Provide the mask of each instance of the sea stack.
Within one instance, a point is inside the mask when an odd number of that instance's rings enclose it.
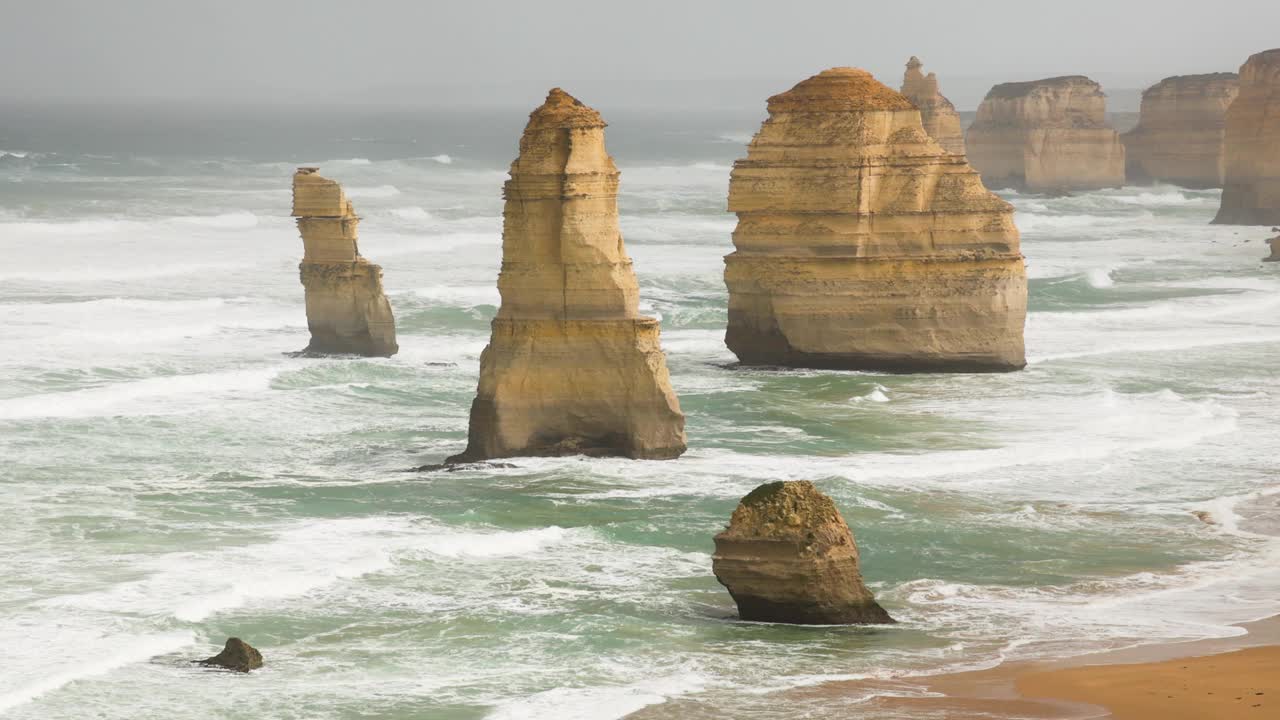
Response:
[[[725,279],[730,294],[726,343],[744,364],[888,371],[1008,371],[1025,366],[1023,335],[1028,285],[1011,206],[986,189],[963,155],[949,153],[924,132],[919,112],[909,100],[858,68],[838,68],[825,71],[768,100],[768,117],[731,173],[728,206],[739,218],[733,237],[735,251],[726,257]]]
[[[1121,136],[1126,156],[1126,179],[1130,184],[1157,181],[1170,183],[1190,188],[1213,188],[1223,186],[1223,145],[1226,111],[1238,93],[1238,76],[1234,73],[1209,74],[1168,77],[1143,92],[1140,119],[1137,127]]]
[[[504,188],[503,258],[498,283],[502,303],[492,324],[491,342],[482,353],[478,394],[472,405],[467,449],[447,462],[471,462],[500,457],[580,454],[648,459],[673,459],[685,451],[684,418],[670,383],[656,320],[639,314],[637,282],[619,230],[616,199],[620,175],[604,146],[605,123],[597,112],[556,87],[530,116]]]
[[[863,582],[856,543],[850,529],[831,499],[806,480],[762,484],[742,499],[733,514],[728,528],[714,537],[713,572],[720,583],[726,587],[737,604],[741,620],[801,624],[881,624],[894,622]]]
[[[1220,210],[1213,222],[1217,224],[1242,225],[1280,225],[1280,48],[1254,54],[1239,70],[1239,95],[1227,110],[1224,153],[1224,185]]]
[[[304,257],[300,265],[300,277],[305,290],[306,311],[311,340],[304,354],[351,354],[375,357],[389,357],[398,351],[393,314],[383,291],[381,267],[360,256],[357,239],[358,218],[338,183],[317,174],[318,167],[302,167],[293,175],[293,211],[304,244]]]
[[[965,154],[964,136],[959,114],[952,103],[940,93],[936,75],[931,72],[926,76],[921,72],[922,62],[916,57],[912,56],[906,66],[901,92],[905,96],[919,109],[923,126],[926,132],[950,153]]]
[[[1125,151],[1116,131],[1107,124],[1104,93],[1098,83],[1083,76],[1066,76],[1034,81],[999,84],[989,91],[965,137],[969,160],[982,175],[983,182],[990,188],[1008,188],[1048,193],[1060,193],[1122,186],[1125,178]]]

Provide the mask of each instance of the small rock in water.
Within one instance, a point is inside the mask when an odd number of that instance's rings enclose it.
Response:
[[[763,484],[741,500],[726,530],[716,535],[712,569],[718,581],[730,591],[742,620],[800,624],[866,624],[895,622],[875,600],[871,591],[865,586],[860,572],[858,551],[851,531],[831,499],[805,480]]]
[[[1207,525],[1218,525],[1212,514],[1207,511],[1200,510],[1192,511],[1192,513],[1195,517]]]
[[[219,667],[238,672],[247,672],[262,667],[263,660],[260,652],[239,638],[233,637],[227,640],[223,649],[218,655],[196,662],[205,666]]]
[[[493,469],[513,469],[518,468],[516,464],[500,462],[447,462],[419,466],[410,470],[410,472],[435,472],[439,471],[452,472],[466,470]]]

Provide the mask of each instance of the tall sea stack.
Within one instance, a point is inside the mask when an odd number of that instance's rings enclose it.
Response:
[[[1240,68],[1238,96],[1227,111],[1225,137],[1224,186],[1220,210],[1213,223],[1236,225],[1280,225],[1280,48],[1255,54]]]
[[[293,210],[304,245],[304,257],[300,265],[300,277],[305,290],[306,311],[311,340],[304,353],[325,354],[352,354],[377,357],[392,356],[398,351],[394,319],[390,305],[383,292],[381,267],[360,256],[357,235],[358,218],[338,183],[317,174],[318,167],[302,167],[293,175]]]
[[[1117,133],[1106,122],[1105,96],[1099,84],[1083,76],[1066,76],[1034,81],[999,84],[989,91],[965,137],[968,157],[988,187],[1054,193],[1122,186],[1125,178],[1125,152]]]
[[[922,62],[913,55],[906,65],[901,91],[920,111],[923,127],[928,134],[950,153],[965,154],[964,135],[959,114],[952,103],[940,93],[937,77],[933,72],[926,76],[921,72]]]
[[[556,87],[531,115],[504,188],[503,260],[498,281],[502,304],[492,324],[491,341],[482,354],[477,396],[472,405],[467,450],[448,462],[466,462],[510,456],[582,454],[650,459],[673,459],[685,451],[684,418],[671,385],[659,338],[659,321],[639,315],[637,282],[619,230],[616,202],[619,174],[603,143],[605,123],[597,112]]]
[[[1160,181],[1192,188],[1222,187],[1224,134],[1226,111],[1238,93],[1238,76],[1234,73],[1209,74],[1168,77],[1143,92],[1140,119],[1137,127],[1121,136],[1126,156],[1126,178],[1129,183]]]
[[[744,364],[891,371],[1007,371],[1025,366],[1023,336],[1028,285],[1011,206],[987,190],[963,156],[949,153],[923,131],[919,112],[909,100],[858,68],[833,68],[768,99],[768,117],[731,173],[728,205],[739,217],[733,236],[735,251],[726,257],[725,276],[730,295],[726,343]]]

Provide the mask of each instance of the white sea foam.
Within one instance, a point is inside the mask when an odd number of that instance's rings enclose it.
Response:
[[[162,376],[80,390],[24,396],[0,401],[0,419],[11,420],[46,418],[78,418],[126,415],[161,415],[187,411],[234,396],[259,392],[266,389],[283,368],[277,367],[188,375]]]
[[[448,165],[454,162],[453,158],[447,154],[440,154],[427,158],[441,164]]]
[[[625,717],[646,707],[664,702],[672,698],[700,691],[708,686],[707,678],[693,669],[682,672],[644,679],[628,685],[580,688],[565,687],[557,688],[507,702],[496,708],[486,716],[487,720],[614,720]]]
[[[0,712],[22,705],[73,682],[106,674],[123,667],[178,650],[194,642],[194,633],[186,631],[133,635],[102,636],[91,633],[80,633],[73,646],[59,647],[55,641],[53,648],[32,637],[10,638],[6,645],[6,660],[11,663],[0,685]],[[33,657],[23,658],[25,647],[39,652]],[[69,628],[63,627],[61,632],[66,633]]]
[[[1111,275],[1112,268],[1095,268],[1088,271],[1086,275],[1087,281],[1089,285],[1095,288],[1102,289],[1109,288],[1114,286],[1114,280]]]
[[[397,196],[401,194],[400,189],[392,185],[379,185],[381,186],[363,187],[352,187],[346,188],[345,193],[349,198],[387,198]]]
[[[223,230],[236,230],[254,227],[258,224],[258,217],[252,213],[245,211],[240,212],[227,213],[211,216],[189,216],[172,218],[172,222],[182,225],[191,225]]]
[[[431,216],[426,210],[421,207],[414,206],[410,207],[398,208],[390,210],[390,213],[396,217],[407,220],[422,221],[430,220]]]
[[[474,532],[459,532],[439,535],[426,540],[420,545],[433,554],[449,558],[470,557],[500,557],[523,556],[535,553],[550,545],[557,544],[584,532],[553,526],[522,531]]]

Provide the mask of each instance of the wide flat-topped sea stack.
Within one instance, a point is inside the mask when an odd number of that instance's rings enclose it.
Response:
[[[1280,48],[1254,54],[1239,70],[1239,94],[1226,113],[1224,153],[1224,185],[1220,210],[1214,222],[1220,224],[1247,225],[1280,225]]]
[[[806,480],[763,484],[741,499],[726,529],[714,537],[713,573],[735,600],[741,620],[801,624],[894,623],[865,585],[861,574],[858,548],[849,527],[831,499]]]
[[[960,154],[965,153],[964,135],[960,117],[953,104],[940,93],[937,77],[933,72],[925,76],[921,70],[922,64],[917,57],[912,56],[906,66],[901,91],[920,111],[923,127],[928,134],[949,152]]]
[[[999,84],[989,91],[965,137],[968,159],[981,174],[985,185],[994,188],[1011,188],[1053,193],[1122,186],[1125,178],[1125,150],[1116,131],[1107,124],[1105,98],[1100,85],[1084,76],[1066,76],[1034,81]]]
[[[304,245],[304,257],[300,265],[300,277],[305,289],[306,312],[312,340],[304,352],[318,354],[353,354],[378,357],[390,356],[398,352],[394,319],[390,305],[383,292],[381,267],[360,256],[357,235],[358,218],[338,183],[317,174],[318,168],[300,167],[293,177],[293,211]]]
[[[1234,72],[1168,77],[1143,92],[1139,125],[1121,136],[1126,155],[1126,178],[1129,183],[1166,182],[1192,188],[1222,187],[1224,134],[1226,111],[1238,93],[1238,77]]]
[[[891,371],[1006,371],[1025,366],[1023,338],[1027,284],[1012,207],[986,189],[963,155],[948,153],[923,130],[918,109],[905,97],[857,68],[835,68],[813,77],[768,100],[769,116],[748,147],[748,157],[736,162],[730,179],[729,210],[738,214],[733,253],[727,256],[725,276],[730,295],[726,343],[744,364]]]
[[[503,259],[498,282],[502,302],[492,325],[491,341],[482,354],[478,392],[471,411],[467,450],[448,462],[464,462],[523,455],[611,455],[649,459],[672,459],[685,451],[684,419],[671,385],[659,338],[659,322],[639,314],[637,282],[620,233],[616,205],[619,174],[604,145],[604,120],[594,111],[557,87],[530,116],[504,189]]]

